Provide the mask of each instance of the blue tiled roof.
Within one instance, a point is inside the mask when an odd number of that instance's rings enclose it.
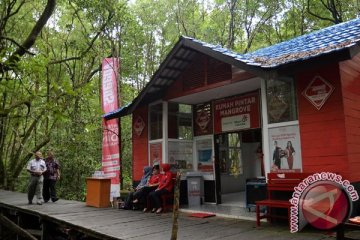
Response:
[[[354,45],[360,41],[360,18],[359,18],[343,23],[331,26],[318,31],[313,32],[269,47],[263,48],[253,52],[245,54],[239,54],[219,46],[210,44],[192,38],[184,37],[190,40],[201,44],[205,47],[211,48],[214,51],[216,51],[252,66],[258,66],[262,68],[273,68],[288,63],[307,59],[327,53],[337,51]]]
[[[274,45],[246,54],[240,54],[225,48],[188,37],[182,37],[168,55],[147,85],[133,102],[112,112],[103,115],[104,118],[109,119],[130,114],[140,104],[149,101],[154,101],[161,98],[164,90],[181,74],[170,65],[175,63],[178,69],[180,64],[182,70],[186,68],[184,61],[187,65],[191,60],[189,52],[194,51],[204,52],[207,54],[211,54],[215,53],[216,57],[226,56],[222,60],[230,64],[235,64],[238,68],[247,67],[251,70],[256,69],[256,75],[260,72],[258,68],[266,70],[267,69],[276,68],[285,64],[303,61],[312,58],[349,48],[360,42],[360,18],[335,25]],[[177,58],[174,57],[179,49],[183,50],[179,54],[187,53],[185,54],[189,59]],[[155,94],[158,98],[154,98]]]

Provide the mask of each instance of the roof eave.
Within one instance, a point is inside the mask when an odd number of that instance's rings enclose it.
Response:
[[[301,72],[305,70],[309,70],[313,69],[330,64],[351,59],[353,54],[352,53],[352,47],[348,48],[346,48],[335,51],[306,59],[301,60],[292,62],[285,64],[280,65],[274,68],[274,70],[276,70],[277,75],[293,75],[297,73]]]
[[[357,44],[339,50],[300,60],[278,65],[272,67],[256,66],[251,65],[227,55],[202,45],[201,43],[182,37],[179,40],[175,45],[160,66],[146,86],[134,100],[125,108],[121,111],[105,118],[107,120],[122,117],[131,114],[140,105],[141,105],[148,91],[155,82],[154,80],[159,77],[161,73],[166,67],[169,62],[180,48],[188,48],[199,52],[214,58],[242,69],[265,79],[269,79],[269,76],[278,75],[293,75],[306,69],[313,69],[320,66],[350,59],[360,52],[360,46]],[[151,101],[155,101],[163,96],[156,94],[146,98]]]

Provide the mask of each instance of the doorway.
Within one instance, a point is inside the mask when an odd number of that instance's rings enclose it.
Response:
[[[216,196],[216,204],[233,205],[244,207],[246,207],[246,180],[249,179],[258,177],[262,175],[261,166],[262,162],[258,157],[257,151],[261,145],[261,141],[262,137],[261,133],[261,129],[254,129],[250,130],[224,133],[215,135],[215,174]]]

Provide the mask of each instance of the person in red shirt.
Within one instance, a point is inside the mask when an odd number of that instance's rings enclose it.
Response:
[[[151,212],[161,213],[163,209],[161,207],[161,197],[163,194],[167,194],[172,192],[174,184],[172,177],[172,174],[170,170],[170,164],[163,164],[161,165],[162,171],[161,177],[159,185],[156,190],[150,193],[149,196],[151,202],[153,206],[153,208]]]
[[[160,180],[161,175],[160,177],[159,165],[154,165],[153,169],[152,170],[152,174],[147,183],[146,186],[145,186],[134,193],[133,198],[134,199],[133,202],[135,204],[140,203],[140,204],[145,206],[146,202],[146,199],[149,193],[153,191],[158,187]],[[146,206],[144,209],[144,212],[148,211],[147,210]]]

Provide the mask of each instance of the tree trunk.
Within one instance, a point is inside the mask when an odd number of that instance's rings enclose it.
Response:
[[[176,240],[177,238],[178,228],[178,224],[179,206],[180,186],[180,180],[181,174],[182,173],[178,172],[175,183],[174,195],[173,214],[173,222],[172,231],[171,240]]]

